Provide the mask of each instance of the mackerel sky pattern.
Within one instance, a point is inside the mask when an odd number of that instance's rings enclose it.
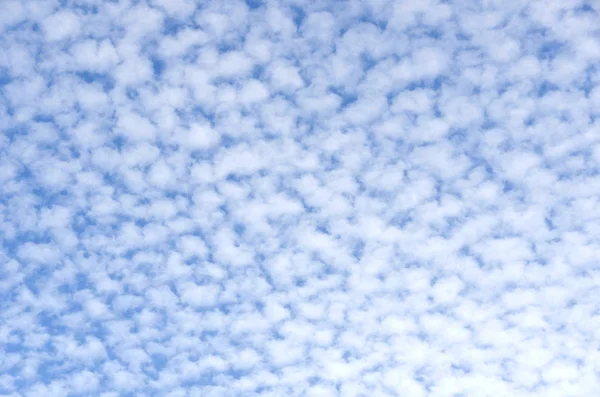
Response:
[[[579,397],[597,396],[600,389],[600,88],[600,20],[597,2],[573,0],[366,0],[362,1],[0,0],[0,397],[124,396],[199,397],[241,396],[376,397]]]

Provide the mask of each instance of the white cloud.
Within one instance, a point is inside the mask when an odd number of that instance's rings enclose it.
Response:
[[[35,263],[53,267],[57,265],[61,257],[60,251],[53,244],[38,244],[27,242],[18,248],[18,256],[22,261]]]
[[[255,80],[249,80],[243,87],[240,91],[239,96],[239,101],[243,104],[251,104],[263,101],[268,98],[269,94],[268,88],[263,84],[259,81]]]
[[[80,41],[74,44],[71,50],[76,66],[80,70],[89,71],[98,73],[107,72],[109,71],[117,65],[119,61],[119,57],[115,49],[110,40],[106,39],[101,41],[91,40]]]
[[[76,13],[68,10],[61,10],[47,17],[43,22],[43,26],[45,33],[45,38],[50,41],[58,41],[73,37],[79,34],[81,27],[81,22]]]
[[[231,51],[222,55],[219,59],[218,67],[215,71],[215,76],[232,77],[246,77],[250,73],[253,63],[245,54],[240,51]]]
[[[188,129],[183,129],[178,132],[178,143],[184,148],[188,148],[191,150],[199,150],[208,149],[218,144],[220,140],[220,133],[206,123],[195,123]]]
[[[119,117],[118,128],[124,136],[134,141],[145,140],[153,140],[155,133],[155,126],[145,118],[134,112],[123,110]]]
[[[386,395],[591,396],[597,391],[595,341],[600,320],[594,299],[597,277],[600,143],[597,132],[598,82],[597,9],[584,2],[444,2],[270,2],[246,1],[206,2],[153,0],[148,2],[77,0],[69,2],[7,1],[0,16],[0,218],[0,350],[0,394],[10,396],[135,395],[202,396],[382,396]]]
[[[214,285],[200,286],[193,283],[186,283],[181,286],[180,296],[182,300],[193,307],[207,307],[214,306],[218,301],[219,287]]]
[[[275,90],[280,90],[286,93],[294,92],[294,91],[303,87],[304,83],[299,73],[297,68],[284,62],[274,62],[271,67],[270,72],[270,81]]]

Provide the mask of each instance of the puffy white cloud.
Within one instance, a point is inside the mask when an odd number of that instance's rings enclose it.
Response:
[[[42,23],[44,31],[44,37],[49,41],[57,41],[75,37],[80,33],[81,27],[81,23],[80,19],[76,13],[70,10],[61,10],[48,16]]]
[[[189,129],[183,129],[177,132],[177,140],[183,149],[196,150],[201,150],[208,149],[218,144],[221,138],[219,133],[207,123],[203,122],[204,123],[195,123],[191,125]]]
[[[100,73],[107,72],[114,68],[119,63],[119,57],[116,50],[110,40],[105,39],[100,41],[90,40],[79,41],[74,44],[71,49],[74,58],[75,68],[79,70]]]
[[[239,101],[243,104],[251,104],[263,101],[269,97],[269,92],[267,87],[258,80],[250,80],[244,85],[240,91],[239,96]]]

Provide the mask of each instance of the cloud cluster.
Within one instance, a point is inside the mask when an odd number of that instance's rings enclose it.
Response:
[[[600,176],[600,17],[593,1],[510,0],[470,1],[355,1],[33,0],[3,0],[0,4],[0,290],[0,395],[9,397],[126,396],[306,396],[310,397],[451,396],[593,396],[599,390]]]

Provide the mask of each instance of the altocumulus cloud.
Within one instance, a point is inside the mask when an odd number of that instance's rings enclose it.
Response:
[[[597,2],[538,0],[193,1],[189,0],[1,0],[0,13],[0,395],[9,397],[124,396],[305,396],[316,397],[449,396],[597,396],[600,389],[600,125],[600,20]]]

